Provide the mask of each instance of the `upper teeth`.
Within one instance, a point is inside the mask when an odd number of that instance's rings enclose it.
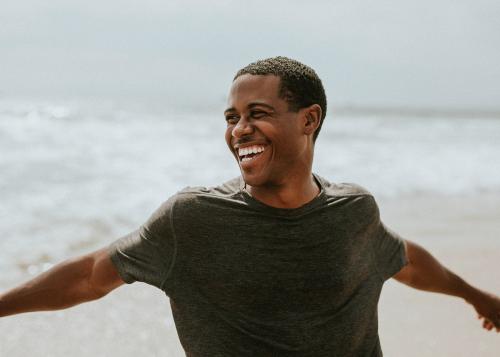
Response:
[[[241,148],[238,149],[238,153],[240,157],[253,153],[255,154],[264,151],[265,147],[263,146],[259,146],[255,145],[253,146]]]

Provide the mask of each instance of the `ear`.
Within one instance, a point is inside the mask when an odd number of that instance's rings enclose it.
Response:
[[[304,124],[303,128],[306,135],[312,135],[317,129],[321,123],[322,111],[321,107],[317,103],[310,106],[302,109],[304,112]]]

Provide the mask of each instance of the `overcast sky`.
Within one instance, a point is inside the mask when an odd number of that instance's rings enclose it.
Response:
[[[278,55],[285,55],[302,61],[315,69],[323,80],[331,105],[357,104],[361,105],[470,108],[487,109],[500,108],[500,2],[496,0],[300,1],[192,1],[180,0],[104,1],[20,0],[3,2],[0,7],[0,98],[119,98],[129,100],[147,100],[181,108],[218,109],[223,105],[233,75],[241,67],[257,59]]]

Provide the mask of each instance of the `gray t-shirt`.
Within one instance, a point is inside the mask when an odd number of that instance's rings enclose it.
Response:
[[[109,248],[112,259],[125,283],[142,281],[160,288],[168,296],[180,341],[188,357],[287,356],[382,356],[378,334],[377,306],[383,283],[407,264],[402,239],[380,222],[378,207],[372,195],[364,189],[354,184],[334,184],[314,174],[321,187],[321,193],[307,204],[295,209],[274,208],[254,199],[243,189],[244,183],[240,176],[217,187],[189,187],[168,198],[138,230],[112,243]]]

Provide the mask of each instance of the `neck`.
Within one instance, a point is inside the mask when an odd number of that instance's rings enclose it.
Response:
[[[270,206],[277,208],[296,208],[300,207],[314,199],[319,193],[321,191],[310,170],[307,175],[287,177],[285,181],[281,184],[277,184],[261,186],[255,186],[245,185],[247,192],[256,199]]]

